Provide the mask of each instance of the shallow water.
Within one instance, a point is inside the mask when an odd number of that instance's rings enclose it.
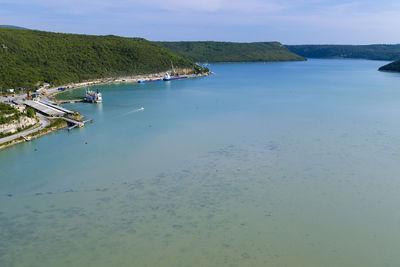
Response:
[[[0,152],[0,266],[400,266],[400,226],[400,175],[400,101],[399,74],[377,72],[377,68],[386,62],[355,60],[311,60],[307,62],[271,63],[212,64],[211,68],[216,74],[209,77],[179,81],[149,84],[127,84],[99,86],[105,102],[99,105],[80,103],[64,106],[79,111],[95,121],[82,129],[58,132],[33,141],[12,147]],[[81,96],[84,88],[63,94],[64,98]]]

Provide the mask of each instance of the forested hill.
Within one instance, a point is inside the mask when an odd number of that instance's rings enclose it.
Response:
[[[268,42],[246,43],[218,42],[205,41],[203,42],[158,42],[164,47],[171,50],[184,57],[196,62],[258,62],[281,61],[302,61],[306,59],[289,51],[288,49],[278,42]]]
[[[400,72],[400,60],[398,60],[396,61],[381,67],[379,70],[383,71],[387,71]]]
[[[400,59],[400,43],[395,45],[285,45],[289,50],[297,54],[307,58],[347,58],[360,59],[381,60],[385,60],[390,61]]]
[[[26,29],[27,31],[27,29],[22,27],[11,25],[0,25],[0,28],[4,28],[19,29]]]
[[[171,61],[176,68],[194,68],[201,70],[194,63],[152,42],[138,38],[126,38],[114,36],[97,36],[70,34],[65,34],[28,30],[0,28],[0,87],[7,88],[17,88],[21,86],[31,88],[39,82],[46,82],[57,85],[72,82],[77,82],[89,79],[161,72],[171,68]]]

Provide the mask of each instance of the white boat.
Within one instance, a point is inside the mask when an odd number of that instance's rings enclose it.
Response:
[[[165,81],[179,80],[188,78],[189,77],[185,75],[181,76],[172,76],[167,72],[166,72],[163,79]]]
[[[95,91],[87,90],[86,89],[86,94],[84,99],[86,102],[95,103],[101,103],[102,101],[102,94],[97,89],[96,93]]]

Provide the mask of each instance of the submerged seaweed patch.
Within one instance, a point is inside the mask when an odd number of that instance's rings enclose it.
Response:
[[[26,213],[9,218],[4,213],[0,218],[1,240],[7,240],[7,245],[1,247],[0,252],[16,256],[13,251],[20,249],[33,253],[38,249],[50,250],[54,252],[67,251],[70,256],[80,254],[80,247],[72,244],[84,238],[90,240],[100,238],[104,241],[90,244],[87,249],[97,253],[105,249],[116,252],[123,247],[135,246],[140,242],[148,242],[145,240],[163,240],[162,245],[170,247],[176,237],[173,233],[189,237],[204,232],[212,233],[218,231],[222,233],[232,231],[230,226],[235,222],[234,217],[227,216],[232,203],[246,204],[249,200],[245,193],[249,188],[243,186],[241,180],[243,176],[252,177],[253,168],[244,160],[258,156],[259,152],[253,154],[247,149],[228,146],[212,152],[206,157],[201,157],[194,166],[185,167],[175,172],[163,172],[145,179],[136,179],[108,187],[80,190],[76,188],[58,192],[38,192],[34,194]],[[0,256],[0,263],[11,264],[29,259],[30,253],[20,259]],[[115,236],[126,240],[113,245],[109,243]],[[43,197],[54,204],[44,207],[40,204]],[[67,204],[73,199],[83,199],[81,204],[75,202],[74,206]],[[185,254],[192,253],[188,250],[180,248],[179,252]],[[230,249],[232,245],[223,245],[224,250]],[[169,223],[171,232],[163,226]],[[69,257],[68,262],[75,263],[74,259]],[[46,266],[46,258],[41,262]],[[49,257],[47,263],[54,260]]]

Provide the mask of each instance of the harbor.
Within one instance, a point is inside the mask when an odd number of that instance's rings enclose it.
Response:
[[[92,119],[84,120],[77,120],[67,117],[67,115],[73,115],[76,113],[75,112],[56,105],[56,103],[46,100],[36,101],[30,100],[26,100],[26,101],[22,103],[33,108],[38,112],[44,115],[52,117],[57,117],[62,119],[68,122],[72,126],[68,128],[70,130],[76,127],[80,127],[78,128],[84,127],[87,122],[93,122],[93,120]]]
[[[33,109],[38,116],[40,125],[34,129],[29,128],[21,130],[14,134],[0,139],[0,149],[26,141],[30,141],[31,137],[36,138],[41,136],[58,130],[62,128],[66,128],[70,131],[76,128],[82,128],[89,122],[93,122],[93,119],[74,118],[75,112],[71,110],[61,107],[61,105],[79,103],[85,102],[94,104],[103,102],[102,93],[97,90],[93,91],[89,87],[110,84],[121,84],[138,83],[142,84],[158,82],[167,82],[191,78],[196,78],[206,76],[212,74],[211,72],[198,74],[183,74],[189,71],[185,69],[177,69],[173,68],[170,76],[169,71],[160,73],[156,73],[145,75],[137,75],[126,77],[97,79],[78,83],[71,83],[59,86],[53,87],[49,84],[45,83],[38,89],[33,92],[28,91],[24,94],[11,94],[0,96],[0,102],[17,107],[28,107]],[[66,99],[58,99],[55,97],[59,94],[80,88],[86,88],[83,96],[78,98]],[[51,127],[51,121],[60,119],[66,122],[66,126],[61,128],[57,127]],[[29,139],[24,137],[29,135]]]
[[[29,91],[25,97],[18,95],[2,103],[18,110],[22,110],[26,112],[29,108],[36,113],[37,123],[33,127],[28,125],[23,128],[18,127],[19,130],[12,134],[7,135],[4,137],[0,138],[0,149],[23,142],[29,142],[32,138],[36,138],[46,134],[60,129],[60,124],[56,127],[51,127],[53,121],[60,120],[65,121],[65,127],[70,131],[75,128],[83,128],[88,122],[92,123],[94,119],[83,119],[84,117],[75,111],[59,106],[64,103],[87,102],[97,103],[101,98],[101,93],[87,90],[87,94],[85,98],[68,101],[50,101],[47,97],[35,95],[33,99]],[[89,96],[97,97],[91,101],[87,99]]]

